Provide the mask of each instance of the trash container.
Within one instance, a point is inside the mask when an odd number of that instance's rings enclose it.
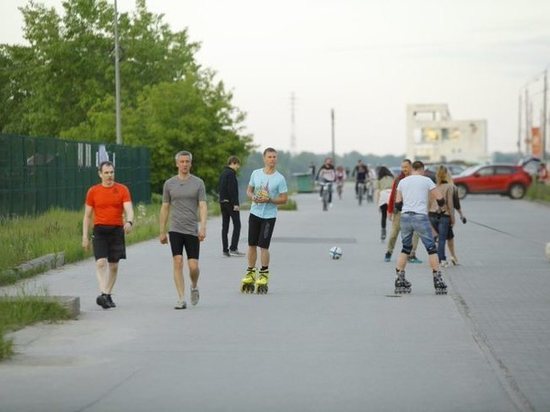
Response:
[[[297,192],[300,193],[310,193],[314,191],[314,186],[312,176],[310,173],[294,173],[293,176],[295,177],[297,185]]]

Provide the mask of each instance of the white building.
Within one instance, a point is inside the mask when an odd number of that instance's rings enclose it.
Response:
[[[487,120],[452,120],[449,111],[447,104],[413,104],[407,106],[407,157],[413,160],[421,160],[427,162],[445,162],[462,161],[472,163],[480,163],[489,160],[487,145]]]

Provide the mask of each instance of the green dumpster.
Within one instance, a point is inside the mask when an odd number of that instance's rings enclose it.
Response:
[[[295,177],[297,185],[297,189],[298,193],[310,193],[314,191],[314,187],[312,175],[309,173],[293,173],[294,178]]]

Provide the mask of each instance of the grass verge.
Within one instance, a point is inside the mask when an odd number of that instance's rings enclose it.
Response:
[[[5,270],[13,268],[23,263],[50,253],[64,252],[66,263],[78,261],[92,256],[92,251],[85,252],[81,246],[83,211],[71,211],[60,209],[53,209],[41,215],[33,217],[20,217],[9,219],[0,219],[0,278],[0,286],[14,283],[23,278],[32,276],[37,273],[27,273],[7,274]],[[126,237],[127,245],[150,239],[158,235],[158,221],[160,206],[157,202],[149,205],[139,204],[135,207],[135,214],[133,232]]]
[[[13,354],[13,343],[11,339],[6,339],[5,334],[9,332],[18,330],[26,326],[45,321],[50,322],[54,322],[69,319],[70,315],[67,309],[57,302],[44,300],[44,296],[31,296],[22,295],[13,297],[0,297],[0,361],[9,357]]]
[[[530,186],[526,195],[528,199],[532,200],[536,200],[550,203],[550,185],[539,184],[535,183]]]

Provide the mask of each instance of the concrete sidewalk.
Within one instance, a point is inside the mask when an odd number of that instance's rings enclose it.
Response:
[[[46,284],[51,294],[81,296],[82,315],[78,321],[32,327],[14,334],[18,356],[0,365],[0,411],[159,411],[180,409],[194,411],[335,411],[485,411],[544,410],[550,408],[549,392],[534,396],[522,384],[525,373],[508,368],[511,377],[503,376],[503,367],[510,358],[493,340],[509,338],[502,329],[482,335],[494,319],[485,321],[484,308],[475,305],[484,298],[474,295],[476,277],[468,275],[470,266],[499,276],[500,268],[483,264],[487,254],[480,254],[494,238],[493,232],[472,223],[458,229],[458,249],[464,265],[447,270],[450,287],[448,296],[435,296],[428,265],[409,265],[407,274],[414,286],[411,296],[393,297],[394,264],[383,263],[384,246],[379,241],[378,212],[373,204],[358,206],[351,192],[353,187],[346,187],[345,198],[325,213],[316,194],[296,196],[300,211],[280,213],[273,235],[270,292],[264,296],[240,294],[239,285],[246,266],[245,258],[221,257],[220,218],[209,219],[208,234],[201,250],[200,304],[183,311],[172,310],[177,297],[172,282],[170,250],[155,240],[128,248],[128,260],[122,263],[114,298],[118,308],[106,311],[96,305],[97,286],[94,271],[94,262],[90,260],[47,273],[36,280],[36,288]],[[544,367],[530,370],[541,378],[540,386],[548,385],[548,344],[541,341],[537,357]],[[474,210],[484,210],[485,202],[498,202],[503,214],[508,200],[486,199],[465,202],[465,210],[473,220]],[[345,252],[341,261],[332,261],[328,254],[329,247],[339,245]],[[540,301],[541,309],[532,325],[545,321],[550,301]],[[248,212],[243,212],[243,237],[246,237]],[[520,242],[511,242],[514,251],[526,247]],[[549,216],[548,210],[541,209],[542,216]],[[534,252],[524,257],[536,260]],[[525,208],[526,202],[512,202]]]

